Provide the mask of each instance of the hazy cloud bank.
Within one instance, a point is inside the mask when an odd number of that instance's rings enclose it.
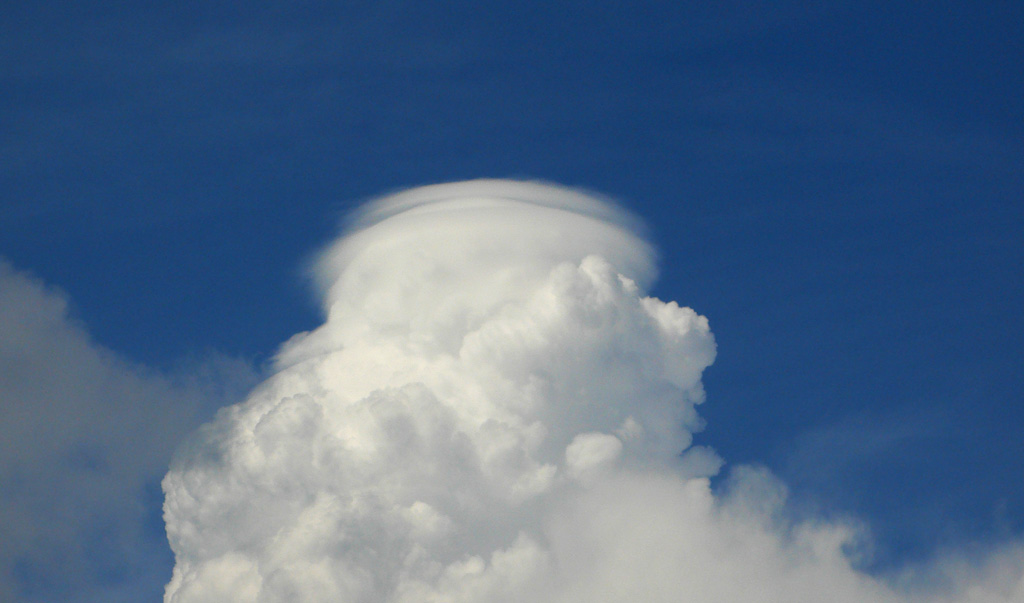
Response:
[[[164,580],[162,573],[167,553],[153,511],[159,504],[158,480],[165,471],[174,447],[218,406],[238,400],[255,376],[245,363],[225,358],[209,358],[176,375],[164,375],[129,362],[92,341],[85,329],[68,316],[68,303],[63,295],[0,260],[0,422],[4,431],[0,443],[0,600],[138,600],[153,595],[153,586]]]

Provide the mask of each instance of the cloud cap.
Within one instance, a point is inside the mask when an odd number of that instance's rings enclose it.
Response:
[[[644,289],[656,276],[653,248],[642,238],[642,223],[604,197],[561,186],[531,181],[476,180],[420,187],[377,199],[357,213],[347,234],[322,252],[313,268],[329,321],[354,338],[361,332],[390,332],[449,348],[455,342],[443,338],[471,331],[500,305],[522,297],[558,263],[578,263],[588,255],[600,256]]]

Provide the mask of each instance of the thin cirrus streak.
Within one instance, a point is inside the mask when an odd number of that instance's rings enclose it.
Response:
[[[937,579],[900,589],[856,570],[845,552],[858,535],[848,525],[780,521],[785,488],[763,470],[734,469],[730,495],[713,495],[708,479],[722,464],[713,451],[689,445],[701,422],[694,408],[705,399],[700,376],[716,357],[708,321],[690,309],[644,295],[655,274],[654,255],[633,218],[607,201],[573,189],[531,182],[483,180],[416,188],[378,200],[363,210],[348,233],[323,252],[314,268],[324,299],[326,323],[285,343],[278,355],[275,373],[241,404],[224,409],[183,446],[164,481],[166,530],[177,562],[165,595],[166,603],[229,601],[453,602],[870,601],[1015,601],[1024,599],[1022,572],[1006,570],[1022,557],[1017,549],[1002,551],[979,569],[948,565]]]

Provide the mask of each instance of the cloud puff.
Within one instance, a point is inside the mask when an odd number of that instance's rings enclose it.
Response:
[[[707,320],[691,309],[645,296],[654,274],[653,253],[628,216],[607,202],[572,189],[527,182],[476,181],[412,189],[370,204],[345,237],[324,251],[315,270],[323,292],[326,323],[282,346],[276,372],[243,403],[223,410],[185,445],[164,480],[166,529],[177,562],[164,599],[169,603],[216,601],[325,601],[409,603],[641,601],[900,601],[929,596],[924,586],[899,589],[858,571],[849,558],[860,534],[848,525],[785,521],[785,488],[763,470],[736,469],[729,494],[714,495],[707,479],[721,464],[711,450],[690,447],[692,433],[702,426],[695,408],[705,399],[700,376],[715,358],[715,344]],[[962,601],[1017,601],[1023,589],[1020,572],[1002,572],[994,582],[971,577],[949,589]]]
[[[222,358],[207,366],[208,381],[199,376],[174,378],[129,363],[92,342],[85,330],[69,318],[66,298],[0,260],[0,422],[3,426],[0,456],[0,600],[70,600],[73,595],[86,600],[121,600],[112,593],[140,579],[164,556],[158,532],[147,525],[158,480],[165,471],[175,445],[217,406],[229,400],[235,385],[244,386],[252,375],[245,365]]]

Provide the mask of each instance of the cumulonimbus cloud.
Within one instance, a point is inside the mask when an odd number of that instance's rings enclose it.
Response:
[[[185,445],[164,481],[166,526],[177,562],[164,599],[169,603],[236,601],[337,601],[361,603],[788,601],[1020,600],[1024,593],[1020,571],[982,580],[977,573],[948,573],[948,599],[926,589],[900,589],[856,570],[846,552],[857,534],[847,526],[823,523],[786,523],[778,518],[785,488],[763,471],[738,470],[732,494],[715,497],[707,481],[721,463],[711,451],[690,447],[692,433],[702,425],[695,408],[705,399],[700,376],[716,355],[708,321],[693,310],[646,296],[655,272],[652,250],[627,214],[604,200],[572,189],[530,182],[476,181],[418,188],[378,200],[365,209],[348,233],[322,253],[315,269],[324,296],[325,324],[284,344],[275,373],[242,404],[226,408]]]

